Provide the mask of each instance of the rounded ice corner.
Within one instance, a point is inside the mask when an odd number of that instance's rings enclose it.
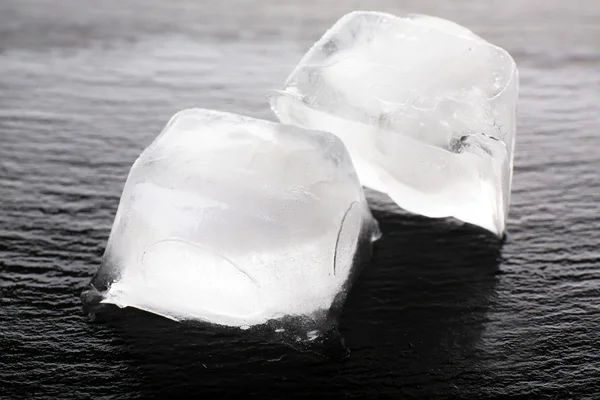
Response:
[[[271,109],[282,124],[294,125],[290,122],[296,119],[289,117],[289,114],[294,112],[291,104],[296,102],[301,101],[297,95],[286,89],[282,90],[272,90],[267,95],[267,100],[269,103]]]
[[[340,17],[308,50],[294,69],[289,75],[285,82],[284,87],[289,87],[300,70],[308,64],[315,58],[318,58],[318,54],[324,51],[324,44],[334,36],[345,29],[350,25],[354,23],[360,22],[360,19],[373,19],[373,21],[380,19],[387,19],[396,18],[394,15],[387,13],[376,11],[371,11],[355,10]]]
[[[177,132],[179,133],[189,131],[202,124],[208,122],[216,122],[223,118],[223,114],[217,111],[196,107],[191,107],[177,112],[170,118],[161,131],[150,145],[148,148],[155,147],[168,136]]]
[[[281,102],[281,97],[292,96],[290,95],[292,94],[285,90],[271,90],[267,93],[266,97],[271,109],[276,115],[278,118],[279,116],[278,111],[279,107],[278,107],[280,100]]]
[[[194,113],[198,109],[192,108],[184,109],[179,111],[172,115],[159,134],[155,139],[153,143],[156,143],[170,131],[181,119]]]
[[[519,71],[516,62],[512,56],[508,51],[501,47],[495,45],[486,41],[485,43],[496,50],[500,54],[502,58],[506,59],[508,65],[507,69],[509,72],[507,73],[508,77],[505,83],[493,96],[484,98],[488,101],[494,101],[502,97],[506,93],[513,87],[515,88],[515,92],[513,97],[516,107],[516,100],[518,100],[519,84]]]
[[[267,96],[271,109],[282,124],[299,127],[309,131],[320,132],[334,136],[339,140],[339,136],[327,130],[312,129],[310,122],[311,117],[309,112],[313,109],[308,104],[304,102],[301,96],[292,89],[287,88],[283,90],[275,90],[270,92]],[[342,146],[345,146],[342,141]]]
[[[335,31],[335,28],[344,27],[344,26],[354,22],[354,21],[362,19],[363,20],[367,19],[371,22],[398,18],[394,14],[379,11],[365,10],[355,10],[344,15],[338,19],[331,29]]]

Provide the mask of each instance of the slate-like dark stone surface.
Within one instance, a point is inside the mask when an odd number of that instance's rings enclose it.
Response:
[[[326,395],[332,398],[600,398],[600,2],[582,0],[363,1],[301,0],[288,1],[92,0],[5,0],[0,2],[0,399],[115,398],[162,398],[184,394],[205,398],[233,396],[291,398]],[[386,199],[370,193],[371,203],[384,233],[369,267],[365,269],[350,294],[340,321],[342,329],[351,357],[339,363],[259,340],[245,333],[181,325],[146,313],[125,310],[108,323],[89,323],[82,314],[79,294],[98,267],[129,166],[176,110],[195,105],[273,119],[264,96],[268,89],[277,89],[308,47],[340,16],[353,9],[373,9],[395,13],[420,12],[448,18],[465,25],[513,54],[521,70],[521,94],[512,203],[506,243],[502,247],[480,230],[398,213]]]

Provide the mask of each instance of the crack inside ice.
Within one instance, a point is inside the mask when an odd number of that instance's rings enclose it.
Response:
[[[388,194],[399,206],[409,211],[431,217],[451,217],[480,226],[501,236],[504,231],[509,204],[515,131],[515,110],[518,92],[518,73],[514,61],[506,51],[489,43],[462,26],[440,18],[421,15],[401,17],[375,12],[354,12],[343,17],[310,49],[286,81],[284,90],[273,93],[270,98],[272,108],[282,122],[307,128],[333,132],[348,146],[362,185]]]
[[[340,307],[358,265],[370,255],[371,244],[379,235],[377,224],[371,215],[348,153],[340,140],[333,135],[226,113],[191,108],[176,114],[162,132],[134,163],[126,182],[101,267],[83,296],[85,308],[92,313],[101,310],[103,303],[142,309],[177,321],[192,320],[245,328],[284,318],[312,319],[310,331],[319,328],[320,318],[326,326]]]

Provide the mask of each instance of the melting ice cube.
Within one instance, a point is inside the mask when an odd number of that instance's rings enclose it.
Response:
[[[348,287],[350,276],[361,255],[370,253],[371,242],[378,236],[377,224],[371,215],[349,156],[341,141],[333,135],[227,113],[190,108],[175,115],[161,133],[134,163],[127,179],[101,267],[83,296],[86,307],[93,309],[99,302],[139,308],[176,320],[200,320],[223,325],[244,327],[287,316],[309,316],[313,313],[330,310],[332,303],[341,301]]]
[[[518,93],[518,72],[514,61],[506,51],[485,41],[466,28],[444,19],[420,15],[401,17],[375,12],[354,12],[343,17],[310,49],[287,80],[284,90],[271,95],[271,107],[282,122],[334,133],[344,141],[350,152],[362,184],[388,194],[398,205],[409,211],[431,217],[453,217],[485,228],[499,235],[503,235],[509,204],[515,132],[515,110]]]

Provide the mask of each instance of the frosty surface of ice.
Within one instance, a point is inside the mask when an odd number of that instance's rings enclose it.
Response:
[[[177,320],[200,320],[228,326],[248,326],[285,316],[308,315],[320,310],[327,311],[340,293],[344,294],[360,252],[370,252],[371,243],[378,234],[377,224],[371,215],[349,156],[341,141],[333,135],[226,113],[190,108],[175,115],[162,132],[134,163],[127,179],[101,267],[84,296],[84,301],[102,298],[100,302],[139,308]]]
[[[388,194],[399,206],[409,211],[431,217],[451,217],[480,226],[500,235],[504,232],[509,203],[515,133],[515,111],[518,92],[518,73],[514,61],[506,51],[485,41],[466,28],[441,18],[419,15],[401,17],[375,12],[354,12],[343,17],[312,47],[286,81],[285,89],[270,96],[271,107],[282,122],[334,133],[344,141],[350,152],[362,184]]]

